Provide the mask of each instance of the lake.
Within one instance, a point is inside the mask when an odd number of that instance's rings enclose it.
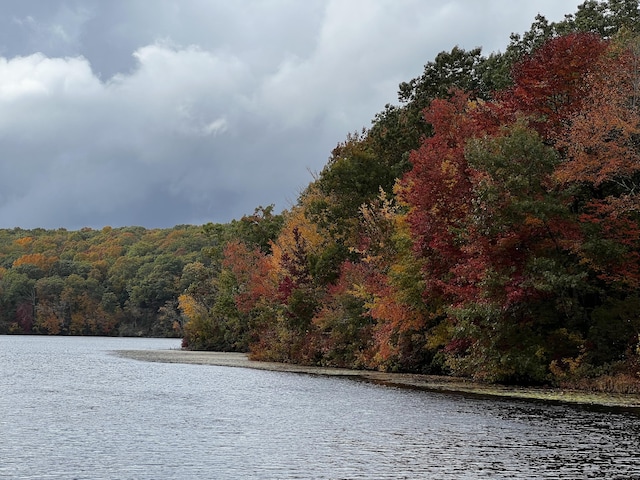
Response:
[[[640,479],[640,415],[631,412],[421,391],[376,385],[352,379],[214,366],[150,363],[123,358],[112,353],[117,350],[179,348],[180,340],[115,338],[0,336],[0,479],[318,479],[580,479],[585,478]]]

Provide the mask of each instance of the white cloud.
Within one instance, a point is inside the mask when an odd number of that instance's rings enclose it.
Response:
[[[0,61],[0,125],[5,145],[1,167],[0,188],[14,201],[0,205],[0,220],[5,222],[20,211],[25,223],[48,222],[42,214],[48,205],[62,204],[66,208],[95,206],[99,211],[115,210],[138,198],[141,193],[173,181],[189,172],[190,168],[213,170],[221,159],[215,157],[226,146],[207,143],[207,138],[218,139],[231,127],[225,116],[239,116],[238,106],[228,101],[238,94],[236,87],[242,84],[246,71],[232,58],[220,58],[194,48],[180,50],[154,45],[135,52],[140,65],[132,74],[119,76],[104,84],[91,71],[88,61],[82,58],[49,59],[39,54]],[[190,148],[204,150],[198,154],[187,156]],[[52,200],[44,203],[43,194]],[[206,188],[216,188],[215,181]],[[174,188],[175,195],[183,194]]]
[[[22,99],[40,99],[46,97],[82,95],[88,91],[95,92],[99,83],[93,74],[87,61],[82,58],[52,59],[38,53],[25,57],[17,57],[10,60],[0,57],[0,102],[8,103]]]

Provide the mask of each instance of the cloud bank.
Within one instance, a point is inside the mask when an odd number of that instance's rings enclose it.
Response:
[[[0,228],[70,228],[135,225],[165,227],[187,223],[225,222],[251,212],[257,206],[275,203],[277,209],[287,208],[326,161],[332,148],[349,133],[369,125],[375,113],[396,100],[397,85],[420,74],[423,66],[442,50],[483,46],[486,53],[505,48],[511,31],[525,32],[539,11],[554,21],[573,11],[579,2],[540,1],[536,7],[517,5],[511,0],[410,1],[285,1],[205,2],[190,0],[126,1],[94,2],[11,0],[1,4],[0,45]]]

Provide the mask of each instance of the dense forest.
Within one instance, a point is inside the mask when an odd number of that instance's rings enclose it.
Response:
[[[231,239],[248,238],[243,232],[251,230],[250,217],[226,225],[178,226],[171,229],[147,229],[140,227],[85,229],[78,231],[33,229],[27,230],[18,228],[0,230],[0,334],[100,335],[181,337],[184,318],[178,306],[178,295],[190,291],[190,286],[216,274],[224,244]]]
[[[224,249],[220,272],[180,296],[180,307],[186,318],[184,344],[189,349],[248,350],[254,359],[321,365],[468,376],[482,381],[583,386],[622,391],[639,388],[640,378],[640,234],[640,14],[638,0],[585,1],[574,14],[555,24],[538,15],[528,33],[513,35],[505,52],[484,56],[480,48],[468,51],[455,47],[426,64],[422,75],[399,86],[399,105],[387,105],[364,131],[352,133],[334,149],[325,167],[299,196],[297,204],[283,215],[281,229],[273,228],[274,217],[255,215],[255,226],[268,235],[229,242]]]
[[[179,226],[165,231],[135,228],[72,231],[0,230],[0,333],[21,333],[182,336],[184,348],[249,352],[254,359],[320,365],[466,376],[482,381],[579,386],[622,391],[640,390],[640,9],[637,0],[587,1],[556,24],[539,15],[527,33],[513,35],[505,52],[484,56],[480,48],[467,51],[456,47],[426,64],[422,75],[399,86],[399,105],[386,105],[365,130],[348,134],[289,210],[277,214],[270,205],[227,225]]]

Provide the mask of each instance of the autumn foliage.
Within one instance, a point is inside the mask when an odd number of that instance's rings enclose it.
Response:
[[[373,129],[347,138],[289,212],[267,251],[247,242],[230,243],[223,261],[234,280],[229,296],[251,332],[247,346],[253,358],[310,364],[461,375],[488,381],[567,384],[602,374],[637,379],[640,324],[638,285],[640,281],[638,187],[640,176],[638,99],[640,43],[628,29],[604,37],[594,17],[591,30],[581,31],[575,17],[568,16],[562,25],[548,25],[538,18],[539,28],[521,39],[515,36],[507,57],[486,59],[478,53],[458,50],[425,67],[425,75],[401,87],[405,107],[389,107],[375,119]],[[467,66],[462,79],[445,74],[461,62]],[[409,150],[402,150],[419,130],[424,136]],[[446,89],[428,87],[445,77]],[[412,113],[418,104],[426,106],[418,119]],[[385,175],[398,172],[394,186]],[[500,85],[500,90],[490,91],[489,84]]]
[[[32,230],[13,229],[0,231],[0,333],[64,335],[128,335],[181,336],[184,320],[178,308],[178,298],[187,284],[193,281],[194,265],[212,264],[207,250],[212,238],[205,234],[202,227],[180,226],[172,229],[160,230],[148,230],[140,227],[106,228],[100,230],[84,229],[77,231],[36,229]]]

